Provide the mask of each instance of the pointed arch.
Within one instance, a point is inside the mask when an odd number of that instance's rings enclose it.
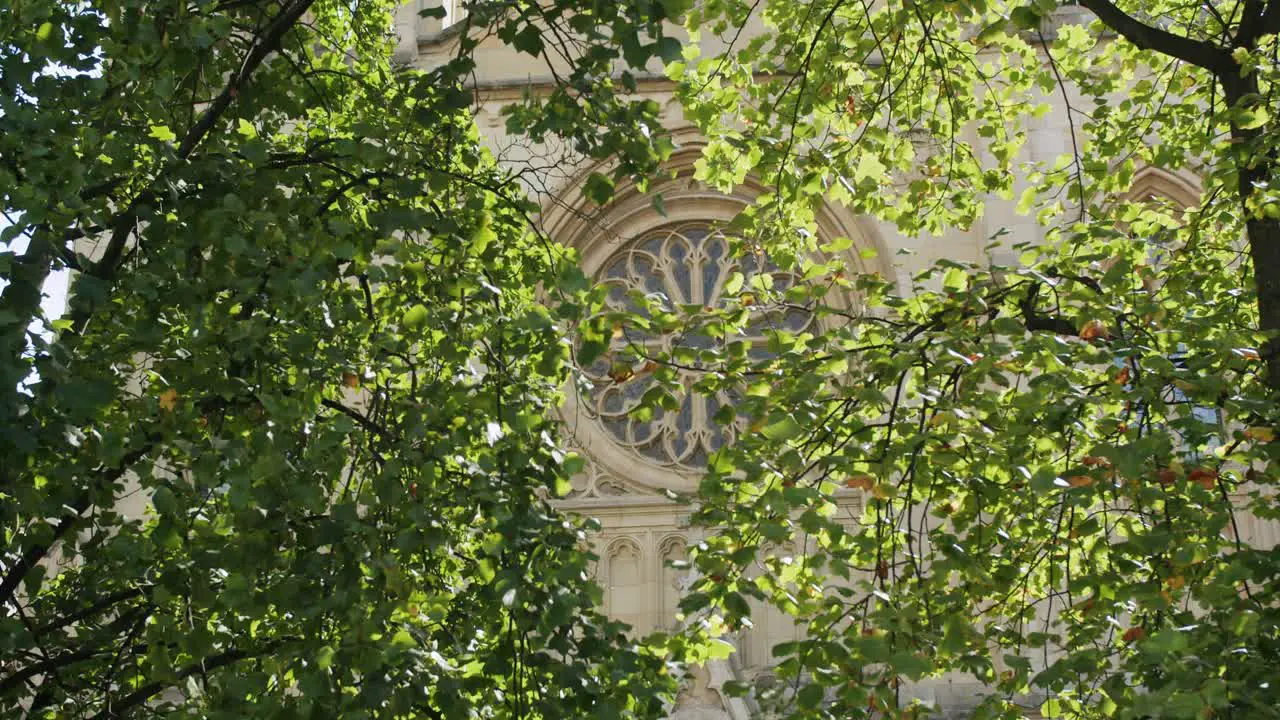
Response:
[[[705,142],[692,129],[675,133],[674,139],[679,148],[663,167],[670,177],[643,191],[632,182],[621,182],[608,206],[596,207],[584,194],[586,179],[593,173],[609,174],[612,169],[608,163],[586,163],[571,174],[560,197],[542,209],[543,225],[551,238],[581,251],[589,274],[615,248],[619,248],[638,233],[658,225],[685,220],[728,221],[772,189],[758,178],[749,175],[731,192],[726,194],[694,180],[695,163],[701,158]],[[819,235],[826,238],[848,237],[854,245],[845,258],[851,268],[864,272],[876,272],[887,278],[894,277],[889,259],[891,254],[873,223],[837,205],[826,204],[815,215]],[[654,209],[652,199],[659,192],[663,196],[666,213],[664,218]],[[859,253],[863,250],[875,250],[875,258],[867,259]]]
[[[1199,182],[1194,176],[1181,174],[1151,166],[1143,166],[1135,172],[1133,180],[1123,199],[1130,202],[1142,202],[1154,200],[1170,202],[1183,209],[1195,208],[1200,204],[1202,191]]]

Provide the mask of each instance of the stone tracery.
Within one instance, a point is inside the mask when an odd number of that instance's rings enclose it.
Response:
[[[664,226],[644,234],[612,255],[598,272],[598,280],[610,289],[606,302],[612,310],[635,311],[637,307],[631,296],[635,291],[653,297],[668,307],[685,306],[717,307],[725,302],[725,285],[736,272],[747,278],[766,273],[775,289],[784,289],[794,282],[794,276],[748,254],[740,259],[731,252],[729,241],[717,227],[703,221]],[[734,401],[728,394],[683,393],[678,410],[639,422],[629,415],[653,382],[650,377],[630,378],[620,383],[610,379],[608,361],[603,359],[587,370],[595,389],[588,399],[590,412],[613,441],[648,462],[678,472],[698,471],[716,449],[731,439],[735,428],[715,422],[716,413]],[[795,309],[787,311],[760,310],[744,335],[732,338],[763,346],[768,329],[774,328],[796,332],[804,329],[812,320],[810,314]],[[667,352],[678,346],[707,350],[727,340],[703,335],[657,336],[631,332],[625,341],[638,345],[647,353]],[[687,386],[695,380],[691,376],[685,380]]]

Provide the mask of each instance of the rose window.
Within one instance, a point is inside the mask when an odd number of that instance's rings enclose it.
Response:
[[[611,256],[597,273],[597,280],[610,289],[606,303],[614,310],[637,311],[628,296],[633,290],[654,297],[669,308],[686,305],[717,307],[724,303],[724,285],[736,271],[749,278],[764,272],[772,276],[774,290],[784,290],[796,281],[793,274],[780,271],[770,263],[732,256],[725,236],[705,222],[664,227],[644,234]],[[613,442],[650,463],[674,470],[696,471],[702,468],[716,449],[733,438],[734,425],[722,425],[714,419],[723,406],[733,404],[733,398],[724,392],[711,395],[690,390],[698,375],[689,371],[680,379],[684,387],[677,410],[657,413],[647,421],[630,416],[643,395],[654,384],[650,374],[623,378],[611,373],[608,359],[602,359],[586,370],[593,389],[584,399],[588,409]],[[681,347],[703,350],[719,347],[729,341],[747,340],[753,344],[751,355],[758,359],[767,359],[766,332],[772,328],[797,332],[809,325],[812,315],[800,308],[753,307],[753,318],[743,333],[723,339],[702,335],[647,335],[630,328],[624,342],[640,346],[641,353],[650,357]]]

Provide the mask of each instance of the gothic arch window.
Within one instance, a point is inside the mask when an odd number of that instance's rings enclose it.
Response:
[[[661,563],[660,575],[661,583],[660,588],[662,604],[659,614],[662,625],[668,629],[674,629],[677,625],[678,604],[684,594],[685,584],[689,581],[691,574],[690,570],[673,567],[673,563],[687,560],[687,540],[682,536],[674,535],[666,538],[659,543],[659,559]]]
[[[609,542],[604,552],[601,582],[604,588],[604,611],[615,620],[620,620],[642,633],[648,632],[649,609],[644,590],[650,581],[645,571],[645,553],[633,538],[621,537]]]
[[[1123,203],[1121,219],[1131,236],[1140,238],[1150,244],[1150,263],[1158,265],[1165,262],[1169,251],[1168,242],[1179,222],[1182,211],[1197,207],[1200,201],[1200,191],[1193,182],[1177,174],[1147,165],[1136,172],[1128,190],[1119,200]],[[1161,219],[1154,222],[1139,220],[1142,210],[1156,210]]]
[[[605,552],[602,582],[605,592],[605,610],[609,615],[642,631],[648,630],[644,622],[646,615],[644,588],[648,580],[644,571],[644,554],[639,544],[628,536],[609,542]]]

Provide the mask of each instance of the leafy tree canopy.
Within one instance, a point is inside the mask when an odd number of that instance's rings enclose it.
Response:
[[[1082,3],[1085,25],[1064,23],[1055,2],[777,2],[477,4],[454,62],[424,74],[389,66],[385,6],[298,0],[276,3],[75,5],[28,1],[2,15],[0,162],[11,225],[0,305],[0,520],[4,525],[0,699],[46,715],[123,716],[156,704],[195,716],[322,714],[445,717],[658,717],[674,682],[664,660],[701,658],[706,642],[749,624],[753,602],[771,604],[806,627],[805,638],[775,648],[778,683],[740,690],[765,711],[797,719],[897,714],[905,683],[953,672],[984,685],[978,717],[1017,717],[1022,705],[1069,717],[1267,717],[1277,712],[1277,554],[1240,536],[1248,517],[1275,518],[1275,389],[1280,386],[1280,199],[1274,192],[1278,1]],[[586,194],[602,205],[625,177],[645,188],[670,152],[653,103],[632,98],[640,67],[664,61],[688,116],[708,139],[698,178],[726,190],[752,176],[773,188],[728,228],[738,253],[764,256],[798,283],[742,276],[723,306],[690,308],[639,295],[631,311],[612,310],[529,219],[536,211],[482,149],[466,114],[474,38],[488,31],[530,56],[559,58],[556,86],[510,109],[509,126],[539,140],[556,135],[618,169],[587,181]],[[684,388],[740,398],[718,421],[747,430],[709,462],[693,518],[706,527],[684,637],[635,644],[596,612],[582,527],[548,506],[578,464],[556,448],[554,408],[571,369],[603,354],[653,375],[640,415],[669,407]],[[1035,214],[1044,242],[997,234],[992,247],[1023,254],[1017,267],[947,263],[900,285],[841,264],[848,241],[816,234],[815,210],[837,202],[913,235],[966,229],[996,201]],[[1196,174],[1203,193],[1189,208],[1128,195],[1143,166]],[[1068,116],[1071,152],[1047,163],[1027,159],[1026,132],[1053,107]],[[78,270],[67,317],[39,334],[42,280],[62,266]],[[778,313],[800,310],[815,318],[805,331],[769,330],[766,358],[740,339]],[[631,330],[715,339],[656,354],[628,340]],[[152,498],[153,514],[125,516],[119,508],[130,491]],[[861,518],[840,517],[837,502],[854,493],[866,498]],[[684,48],[663,33],[663,21],[681,20],[692,36]]]
[[[656,717],[673,682],[664,657],[633,644],[597,611],[582,523],[552,510],[546,498],[565,491],[572,465],[554,443],[553,412],[569,355],[554,317],[534,291],[582,281],[562,273],[561,253],[532,231],[526,216],[535,210],[482,147],[469,117],[470,42],[453,62],[426,73],[392,68],[389,2],[67,2],[17,2],[0,13],[0,179],[6,216],[0,302],[0,604],[0,714],[40,717],[129,717],[166,709],[189,717]],[[663,14],[598,2],[584,17],[615,24],[617,38],[656,28]],[[39,313],[40,288],[51,271],[76,270],[65,317],[51,323]],[[596,111],[641,119],[649,106],[602,93]],[[661,147],[631,142],[634,168],[653,167]],[[583,92],[592,66],[573,70]]]

